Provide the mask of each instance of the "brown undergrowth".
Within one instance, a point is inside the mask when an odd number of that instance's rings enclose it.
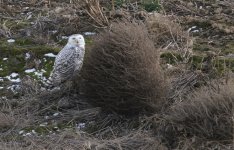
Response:
[[[217,145],[231,145],[233,138],[233,113],[234,91],[233,81],[228,81],[228,83],[218,82],[214,82],[209,85],[201,88],[190,94],[180,102],[178,101],[174,103],[168,111],[168,112],[164,114],[160,122],[157,118],[155,121],[156,132],[160,134],[168,143],[166,143],[172,147],[185,142],[185,138],[186,139],[194,138],[195,141],[190,141],[194,147],[199,146],[198,141],[201,140],[200,145],[205,145],[212,142],[216,141]],[[161,125],[157,126],[158,122]]]

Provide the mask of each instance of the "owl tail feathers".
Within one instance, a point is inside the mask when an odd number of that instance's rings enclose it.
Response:
[[[51,77],[50,76],[47,80],[42,82],[42,86],[46,89],[49,90],[55,87],[53,83],[53,81]]]

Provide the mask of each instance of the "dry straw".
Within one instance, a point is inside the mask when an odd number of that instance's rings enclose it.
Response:
[[[195,137],[202,139],[202,142],[217,141],[215,142],[227,145],[232,143],[233,137],[233,113],[234,91],[234,85],[231,81],[227,83],[213,83],[209,86],[203,87],[191,94],[181,102],[175,102],[171,107],[168,113],[164,115],[162,122],[155,122],[156,132],[165,138],[170,145],[175,142],[178,144],[178,141],[180,137],[188,139]]]

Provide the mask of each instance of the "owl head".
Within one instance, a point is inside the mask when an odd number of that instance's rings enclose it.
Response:
[[[85,42],[84,37],[80,34],[76,34],[69,36],[68,43],[66,44],[74,46],[79,47],[85,48]]]

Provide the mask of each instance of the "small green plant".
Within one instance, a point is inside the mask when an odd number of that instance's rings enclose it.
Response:
[[[159,11],[161,7],[159,1],[160,0],[145,0],[142,2],[144,9],[148,12]]]
[[[115,0],[115,6],[120,7],[125,3],[125,0]]]

